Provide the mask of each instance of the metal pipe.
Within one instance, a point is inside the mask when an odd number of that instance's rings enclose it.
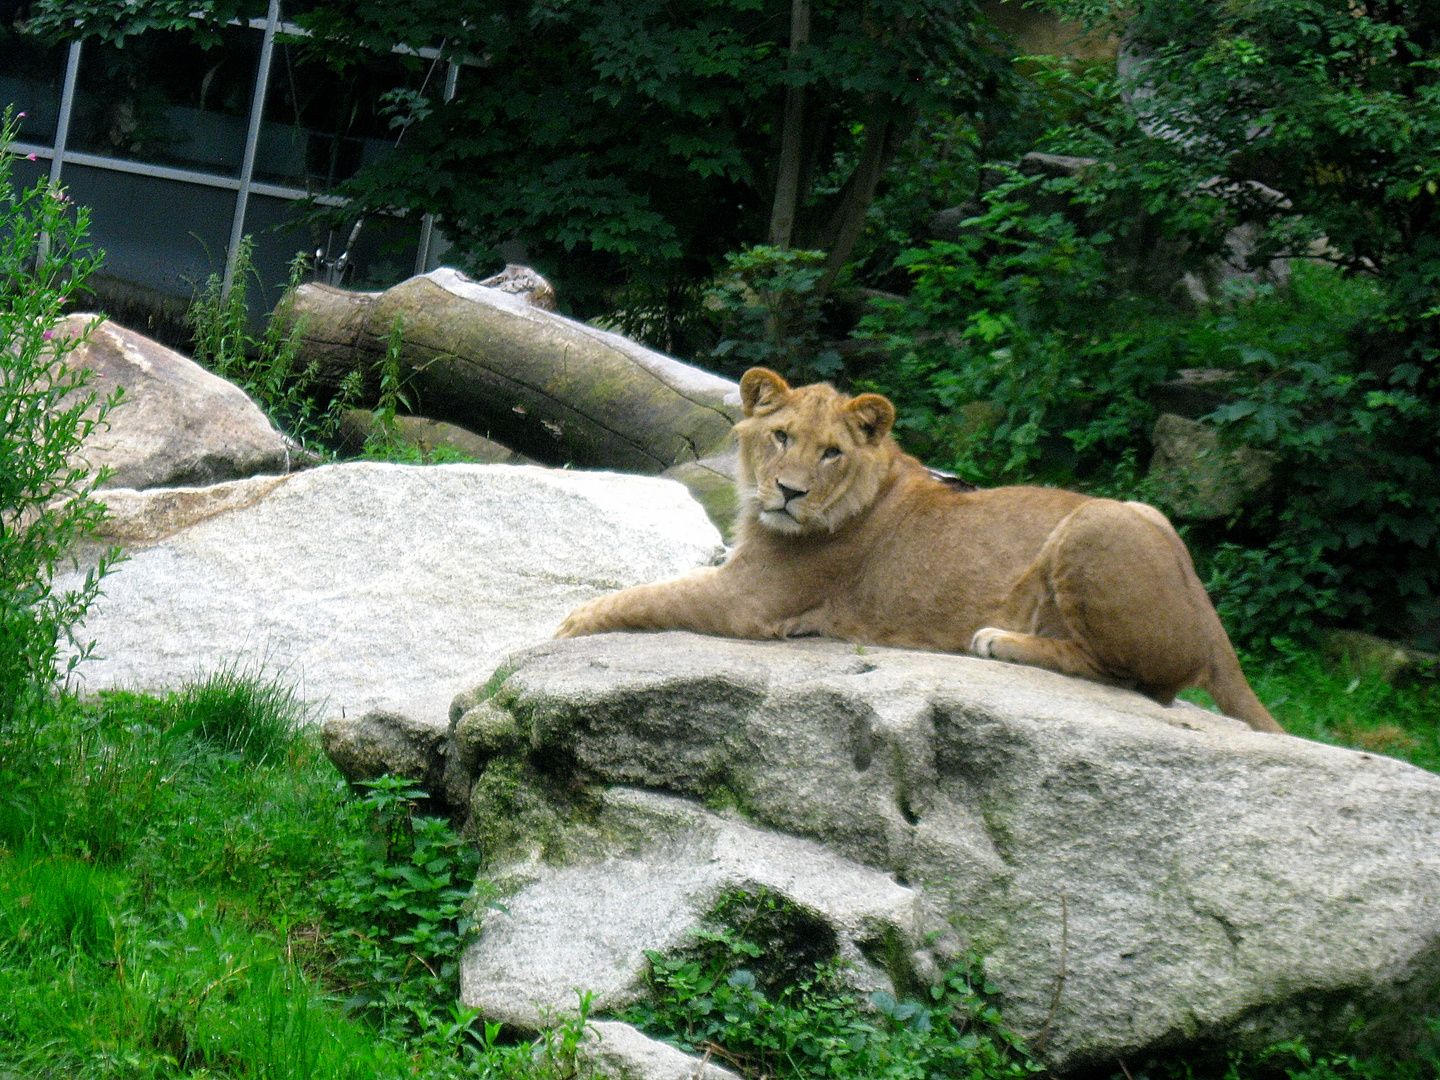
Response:
[[[270,0],[255,85],[230,239],[222,283],[222,297],[227,297],[233,286],[238,256],[244,233],[244,225],[267,92],[276,31],[280,21],[280,0]]]
[[[69,44],[65,78],[63,86],[50,171],[50,184],[55,187],[60,183],[78,79],[78,73],[82,47],[82,41],[78,39]]]
[[[434,213],[425,213],[422,218],[414,274],[419,275],[428,272],[433,233],[436,219]],[[444,101],[448,102],[454,99],[457,88],[460,63],[452,60],[448,65],[444,90]]]
[[[239,178],[80,152],[66,152],[63,157],[66,164],[80,165],[97,169],[169,180],[192,185],[238,191],[240,186]],[[324,206],[346,206],[350,200],[337,196],[321,194],[313,196],[302,188],[252,181],[250,191],[252,195],[261,195],[293,201],[309,198]],[[53,147],[18,141],[10,145],[11,149],[23,155],[33,154],[39,159],[52,160],[56,155]],[[398,217],[400,210],[383,210],[374,212]]]

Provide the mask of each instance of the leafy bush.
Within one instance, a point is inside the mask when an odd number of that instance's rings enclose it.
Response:
[[[119,390],[102,398],[90,387],[91,372],[64,367],[63,360],[82,340],[54,333],[64,307],[100,260],[85,244],[88,215],[46,182],[19,194],[11,182],[13,156],[0,148],[0,338],[7,352],[0,370],[0,741],[44,700],[56,678],[61,657],[66,676],[89,651],[72,634],[118,556],[113,552],[101,558],[79,587],[56,593],[51,584],[54,572],[74,546],[103,517],[103,508],[89,497],[106,477],[74,459],[75,452],[120,401]],[[7,146],[16,133],[9,111],[0,124],[0,147]]]
[[[985,195],[984,210],[955,242],[938,241],[903,252],[898,262],[912,274],[912,292],[904,302],[888,302],[862,324],[862,333],[884,340],[893,361],[868,381],[898,403],[897,432],[910,448],[928,460],[985,483],[1039,479],[1062,483],[1103,483],[1133,465],[1155,416],[1142,392],[1171,373],[1175,358],[1171,335],[1156,331],[1156,316],[1167,313],[1156,301],[1128,293],[1115,279],[1108,256],[1113,237],[1103,230],[1086,236],[1071,215],[1031,205],[1041,180],[1015,174]]]
[[[367,791],[349,837],[340,842],[340,872],[322,886],[321,897],[339,926],[332,945],[339,957],[335,972],[351,988],[350,1007],[367,1011],[383,1025],[417,1037],[447,1023],[458,992],[459,954],[475,920],[468,900],[479,862],[478,853],[453,833],[445,819],[418,815],[415,809],[427,794],[401,778],[387,776],[361,784]]]
[[[1146,400],[1148,388],[1186,368],[1224,368],[1229,401],[1206,419],[1226,441],[1269,452],[1278,480],[1232,521],[1192,523],[1187,535],[1233,637],[1251,647],[1283,646],[1320,622],[1341,622],[1435,646],[1440,640],[1440,381],[1424,320],[1405,322],[1408,345],[1396,345],[1395,279],[1379,272],[1357,279],[1325,266],[1296,262],[1288,291],[1254,285],[1192,312],[1136,270],[1168,265],[1168,279],[1214,255],[1228,228],[1242,220],[1217,192],[1171,162],[1126,157],[1121,146],[1113,162],[1063,178],[1012,177],[988,193],[957,241],[910,249],[898,261],[912,274],[912,293],[868,319],[864,331],[885,341],[893,361],[868,380],[901,406],[896,430],[911,449],[982,483],[1038,481],[1078,486],[1095,493],[1156,499],[1140,475],[1156,411]],[[1065,150],[1086,146],[1073,131]],[[1274,242],[1262,240],[1260,252],[1275,254]]]
[[[752,248],[726,256],[726,269],[706,297],[706,306],[720,314],[724,338],[714,349],[711,355],[736,376],[752,366],[767,366],[798,383],[834,377],[843,367],[838,353],[820,347],[819,328],[824,297],[818,287],[825,275],[826,252],[762,247]]]
[[[1069,7],[1084,14],[1123,17],[1136,65],[1107,92],[1131,107],[1098,109],[1057,137],[1055,147],[1100,158],[1108,165],[1075,191],[1089,207],[1108,202],[1165,206],[1178,238],[1195,250],[1214,249],[1232,226],[1245,225],[1255,233],[1254,266],[1281,255],[1315,257],[1369,283],[1374,298],[1340,341],[1305,349],[1306,319],[1292,319],[1288,341],[1245,341],[1221,364],[1238,372],[1237,399],[1213,418],[1234,439],[1276,452],[1286,486],[1234,541],[1267,552],[1279,536],[1290,547],[1267,561],[1293,569],[1308,565],[1306,589],[1328,591],[1326,616],[1435,644],[1440,641],[1440,224],[1440,22],[1432,2],[1355,6],[1343,0],[1267,0],[1239,5],[1147,0],[1121,7],[1104,0],[1078,0]]]
[[[692,931],[697,944],[677,956],[649,952],[652,999],[627,1011],[622,1018],[687,1051],[714,1057],[747,1075],[786,1078],[857,1077],[926,1080],[934,1076],[1023,1078],[1041,1069],[1028,1059],[1020,1042],[1001,1027],[998,1013],[984,1000],[991,992],[977,966],[956,968],[922,1000],[899,1000],[879,991],[863,1002],[844,987],[844,972],[832,955],[812,956],[816,936],[804,931],[815,918],[770,893],[723,896],[708,924]],[[783,962],[775,968],[777,949]]]

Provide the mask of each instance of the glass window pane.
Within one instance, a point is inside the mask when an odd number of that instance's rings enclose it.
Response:
[[[298,251],[312,257],[318,249],[333,261],[344,251],[351,227],[334,231],[294,224],[304,211],[285,200],[252,194],[248,207],[245,231],[254,238],[254,263],[263,288],[265,310],[271,310],[281,297],[290,264]],[[340,284],[347,289],[381,290],[412,276],[418,243],[419,216],[414,214],[402,219],[384,215],[367,217],[347,261],[348,270]],[[258,306],[262,301],[255,295],[252,281],[252,303]]]
[[[68,47],[63,45],[47,46],[28,36],[18,32],[10,25],[0,22],[0,108],[12,103],[15,110],[26,114],[20,123],[19,138],[24,141],[52,146],[56,132]]]
[[[91,209],[91,238],[93,245],[105,251],[102,274],[188,299],[211,273],[222,273],[236,197],[233,191],[76,165],[67,162],[62,177],[72,199]]]
[[[223,32],[223,44],[204,50],[182,33],[151,31],[128,39],[123,49],[91,40],[84,46],[70,147],[86,152],[231,176],[239,176],[262,37],[261,31],[232,26]]]
[[[388,53],[347,68],[342,76],[320,61],[310,58],[304,45],[279,42],[277,47],[255,166],[256,179],[292,186],[313,193],[323,193],[394,148],[399,129],[392,129],[382,96],[398,88],[419,90],[424,84],[426,95],[436,100],[443,93],[445,65]]]

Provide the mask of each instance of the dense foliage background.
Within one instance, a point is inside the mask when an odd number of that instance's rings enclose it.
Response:
[[[502,259],[530,262],[557,283],[564,307],[731,374],[754,362],[893,394],[908,447],[984,483],[1038,480],[1166,501],[1146,480],[1156,385],[1187,369],[1224,370],[1225,399],[1205,418],[1225,439],[1273,454],[1275,481],[1229,520],[1184,521],[1223,613],[1244,644],[1285,647],[1319,624],[1345,623],[1433,647],[1439,642],[1440,251],[1440,1],[1356,4],[1349,0],[1141,1],[1055,0],[1062,15],[1122,42],[1118,61],[1024,56],[966,0],[514,0],[388,5],[309,0],[284,14],[315,33],[305,46],[343,77],[371,51],[401,41],[467,60],[450,100],[438,64],[411,57],[413,82],[389,95],[400,148],[347,183],[348,216],[394,206],[439,214],[460,265],[489,273]],[[263,13],[252,0],[140,0],[121,9],[89,0],[36,0],[30,27],[51,37],[90,32],[120,42],[148,27],[189,28],[204,42],[226,18]],[[1076,156],[1091,164],[1059,170],[1024,167],[1027,151]],[[1288,273],[1237,280],[1288,258]],[[1216,282],[1217,263],[1230,260],[1232,283]]]

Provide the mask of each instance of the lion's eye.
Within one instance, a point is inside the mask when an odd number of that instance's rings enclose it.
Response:
[[[832,446],[825,449],[822,455],[822,460],[831,460],[837,458],[842,454],[839,448]]]
[[[782,430],[776,430],[773,434],[775,440],[779,446],[783,447],[787,445],[789,439],[787,431]]]

